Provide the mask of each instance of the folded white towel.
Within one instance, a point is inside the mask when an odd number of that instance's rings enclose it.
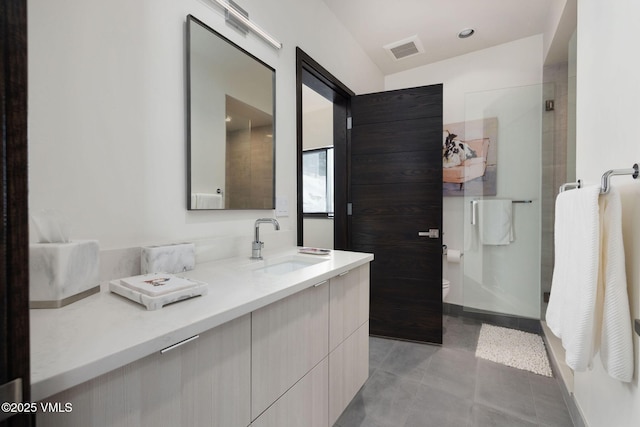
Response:
[[[221,194],[203,193],[196,193],[197,199],[196,205],[198,209],[219,209],[223,207],[223,199]]]
[[[512,201],[504,199],[492,199],[490,200],[477,200],[478,208],[479,232],[480,242],[485,245],[509,245],[514,239],[512,220]]]
[[[599,220],[599,209],[598,202],[600,188],[595,185],[581,189],[566,191],[559,194],[556,200],[555,225],[555,261],[550,298],[546,314],[546,321],[552,332],[561,340],[566,352],[566,364],[576,371],[583,371],[590,367],[594,352],[596,329],[596,307],[600,245]]]
[[[600,345],[600,357],[603,365],[611,377],[626,382],[630,382],[633,376],[634,365],[633,356],[633,341],[625,265],[625,258],[622,233],[622,212],[620,194],[615,188],[611,188],[609,194],[600,197],[600,214],[601,250],[599,284],[600,291],[603,295],[601,340]]]

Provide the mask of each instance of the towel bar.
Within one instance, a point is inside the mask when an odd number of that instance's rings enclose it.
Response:
[[[577,180],[577,182],[573,182],[562,184],[559,189],[559,192],[562,192],[568,189],[573,188],[578,188],[578,189],[582,187],[582,182],[581,180]]]
[[[607,194],[610,190],[610,179],[612,176],[623,175],[631,175],[633,179],[637,179],[640,174],[640,169],[637,163],[628,169],[617,169],[606,171],[602,176],[601,181],[601,185],[600,194]],[[582,187],[582,181],[578,180],[577,182],[566,183],[560,186],[559,191],[560,193],[568,189],[573,188],[578,188],[578,189]]]
[[[478,200],[472,200],[470,201],[471,209],[471,224],[475,226],[477,222],[477,218],[476,207]],[[512,204],[529,204],[533,203],[533,200],[512,200]]]
[[[611,176],[620,175],[632,175],[633,179],[637,179],[640,174],[639,165],[637,163],[632,166],[632,168],[626,169],[609,170],[602,175],[601,184],[601,189],[600,194],[607,194],[610,189],[609,181]]]

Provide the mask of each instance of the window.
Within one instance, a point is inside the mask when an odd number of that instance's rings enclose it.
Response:
[[[305,151],[302,156],[303,186],[303,214],[320,214],[333,217],[334,212],[334,203],[333,190],[334,186],[333,175],[334,170],[333,157],[333,148],[324,148]]]

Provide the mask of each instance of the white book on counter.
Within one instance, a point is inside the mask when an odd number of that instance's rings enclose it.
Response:
[[[130,289],[152,297],[157,296],[164,295],[187,289],[198,287],[201,283],[185,278],[176,276],[172,274],[164,273],[152,273],[120,279],[121,285]]]

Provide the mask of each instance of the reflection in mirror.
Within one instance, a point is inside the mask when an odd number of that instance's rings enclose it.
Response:
[[[334,169],[333,160],[333,148],[328,147],[319,149],[305,150],[302,157],[303,185],[303,214],[323,214],[328,217],[332,217],[334,213],[333,189],[334,185],[333,178]]]
[[[334,194],[333,103],[308,86],[303,84],[302,89],[302,125],[303,130],[302,149],[302,184],[304,245],[325,248],[334,248]]]
[[[188,209],[274,209],[275,156],[274,121],[274,87],[275,71],[189,14],[187,22],[188,68]]]

